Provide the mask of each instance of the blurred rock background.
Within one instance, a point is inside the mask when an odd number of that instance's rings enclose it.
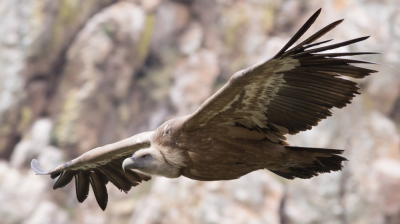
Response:
[[[399,132],[400,110],[400,3],[396,0],[337,0],[315,1],[291,0],[133,0],[129,1],[107,0],[1,0],[0,5],[0,168],[0,223],[217,223],[348,224],[381,223],[400,224],[400,137]],[[345,156],[349,159],[342,172],[321,175],[310,180],[287,181],[267,171],[257,171],[233,181],[206,182],[194,181],[183,177],[178,179],[156,178],[133,189],[126,195],[109,184],[109,204],[105,213],[98,207],[92,192],[82,205],[77,202],[73,184],[56,191],[51,190],[55,180],[34,174],[29,165],[32,158],[38,158],[44,167],[49,169],[73,158],[94,147],[114,142],[143,131],[152,130],[168,119],[193,112],[199,105],[227,81],[234,72],[274,55],[309,17],[321,6],[322,13],[307,35],[336,20],[345,18],[344,22],[322,39],[334,38],[337,42],[362,36],[373,35],[367,41],[339,49],[342,51],[377,51],[385,54],[358,58],[391,65],[395,67],[368,66],[381,72],[360,81],[362,95],[356,97],[353,103],[344,109],[334,111],[334,116],[322,122],[312,130],[289,138],[293,145],[346,149]]]

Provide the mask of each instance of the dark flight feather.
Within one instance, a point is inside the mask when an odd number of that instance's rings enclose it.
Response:
[[[49,176],[53,179],[54,179],[58,177],[61,173],[62,172],[56,172],[58,173],[54,173]]]
[[[108,201],[108,195],[106,187],[103,182],[103,181],[99,175],[95,172],[91,172],[89,179],[90,183],[91,183],[94,194],[97,202],[100,207],[103,211],[106,209]]]
[[[82,203],[88,196],[89,192],[89,182],[90,173],[88,172],[83,171],[79,171],[77,175],[75,175],[76,197],[77,195],[78,202]]]
[[[307,21],[297,32],[288,42],[273,58],[274,59],[279,57],[296,42],[311,26],[315,21],[319,15],[321,11],[321,8],[315,12]]]
[[[329,39],[331,40],[327,40],[315,43],[305,44],[300,48],[304,49],[302,50],[314,47],[318,45],[320,45],[331,41],[334,39]]]
[[[69,183],[70,183],[73,178],[74,174],[74,172],[70,170],[67,170],[62,172],[59,178],[56,182],[53,187],[54,190],[59,188],[63,188],[65,186]]]
[[[293,53],[296,51],[305,51],[303,50],[307,48],[307,44],[309,47],[311,44],[312,43],[325,34],[334,28],[338,25],[343,21],[343,19],[334,22],[328,25],[317,32],[293,48],[283,54],[282,57],[284,57]],[[331,41],[329,40],[330,41],[324,41],[320,44]]]
[[[295,54],[293,55],[300,56],[304,54],[315,53],[330,50],[345,46],[355,43],[365,40],[369,38],[369,36],[365,36],[365,37],[356,38],[351,40],[346,41],[335,44],[330,45],[323,47],[312,49],[305,51],[301,53]]]
[[[122,174],[112,167],[113,166],[107,165],[109,166],[103,166],[98,169],[106,176],[108,180],[114,184],[117,188],[121,190],[128,191],[131,189],[131,185],[128,179]]]
[[[342,53],[330,53],[316,54],[312,54],[311,56],[316,59],[317,58],[327,57],[331,58],[347,56],[365,55],[370,54],[381,54],[377,52],[344,52]],[[297,55],[292,56],[295,58],[296,58],[299,56]]]

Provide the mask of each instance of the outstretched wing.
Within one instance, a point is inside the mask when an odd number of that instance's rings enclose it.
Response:
[[[81,203],[87,198],[89,191],[89,185],[91,185],[97,201],[102,210],[106,209],[108,198],[106,184],[110,181],[119,189],[127,193],[132,186],[136,186],[141,182],[150,180],[151,177],[137,173],[131,170],[122,171],[122,163],[124,159],[131,156],[137,150],[150,147],[150,142],[153,132],[145,132],[112,144],[107,145],[93,149],[72,160],[61,165],[47,172],[42,168],[37,160],[33,159],[31,163],[31,168],[39,175],[51,175],[52,179],[59,177],[52,189],[62,188],[67,185],[75,176],[76,193],[78,201]]]
[[[258,135],[278,143],[285,139],[284,134],[294,134],[309,129],[317,125],[319,121],[331,115],[330,109],[334,107],[341,108],[347,105],[359,90],[356,83],[342,77],[362,78],[376,71],[355,66],[352,64],[362,63],[373,64],[369,62],[343,58],[339,56],[349,56],[365,54],[375,54],[371,52],[337,53],[319,53],[324,51],[334,49],[364,40],[369,37],[364,37],[322,47],[314,47],[328,42],[331,40],[313,43],[344,20],[339,20],[330,24],[314,34],[296,46],[288,50],[308,29],[314,22],[320,13],[321,9],[312,16],[290,40],[272,59],[257,64],[234,74],[227,84],[211,97],[195,112],[186,119],[186,130],[190,131],[207,127],[211,129],[217,125],[224,125],[235,129],[232,133],[238,137],[250,134],[256,139]]]

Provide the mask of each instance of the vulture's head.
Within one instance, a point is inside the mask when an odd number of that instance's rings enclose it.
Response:
[[[162,176],[170,178],[175,178],[181,175],[181,168],[170,163],[166,160],[164,156],[158,149],[151,147],[152,148],[142,149],[134,153],[133,156],[124,160],[122,166],[123,169],[133,169],[149,175],[155,175]]]

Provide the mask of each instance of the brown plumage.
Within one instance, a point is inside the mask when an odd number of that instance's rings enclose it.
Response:
[[[91,184],[99,206],[104,210],[107,204],[107,191],[105,186],[109,181],[125,193],[142,181],[150,180],[150,175],[158,175],[173,178],[183,176],[197,180],[232,180],[259,169],[267,169],[278,175],[288,179],[299,178],[310,178],[326,172],[341,170],[344,159],[341,155],[343,150],[299,147],[291,147],[286,141],[285,135],[293,134],[310,129],[323,119],[332,115],[331,108],[342,108],[349,104],[354,96],[359,95],[357,83],[341,77],[363,78],[376,71],[355,66],[354,64],[373,64],[370,62],[339,58],[343,56],[350,56],[375,53],[371,52],[337,53],[319,53],[358,42],[369,38],[364,37],[326,46],[319,46],[332,40],[313,43],[344,20],[339,20],[325,27],[296,46],[289,49],[308,29],[319,16],[319,9],[272,59],[257,64],[234,74],[227,84],[202,104],[200,108],[192,114],[165,122],[153,132],[142,133],[116,143],[94,149],[48,172],[42,169],[36,159],[31,164],[33,170],[38,174],[50,174],[52,178],[59,177],[55,184],[54,189],[65,186],[75,177],[76,192],[79,203],[86,199]]]

